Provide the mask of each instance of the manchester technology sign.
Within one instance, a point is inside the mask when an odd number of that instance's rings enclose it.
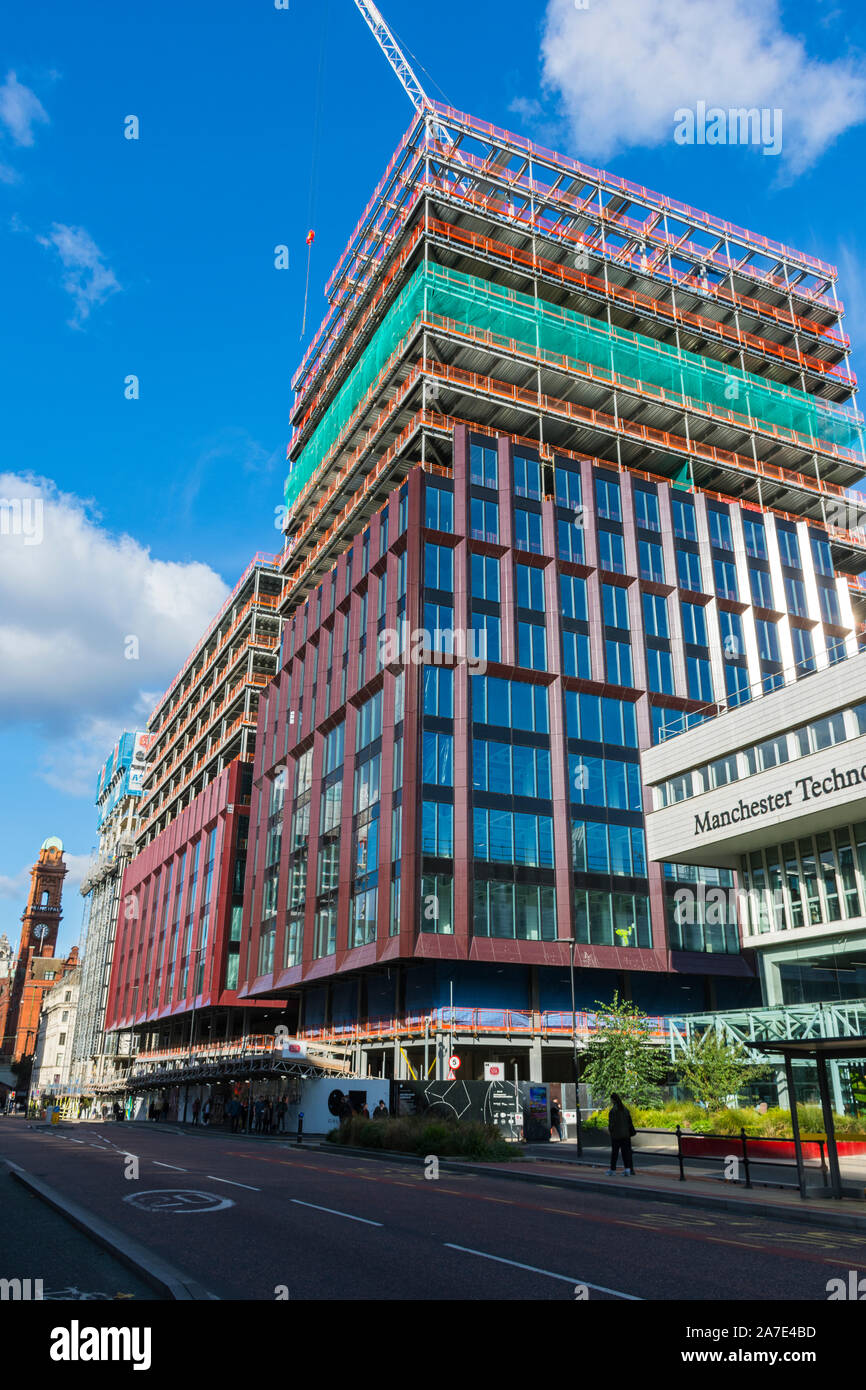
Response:
[[[795,780],[789,788],[749,801],[742,797],[729,811],[694,813],[694,836],[705,834],[740,825],[749,821],[758,820],[767,815],[807,803],[819,801],[822,797],[861,786],[866,788],[866,764],[840,772],[835,766],[823,777],[806,776]]]

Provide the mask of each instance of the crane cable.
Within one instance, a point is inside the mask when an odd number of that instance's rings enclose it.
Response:
[[[322,9],[322,29],[316,90],[315,115],[308,207],[307,260],[302,325],[300,336],[302,341],[305,335],[308,307],[312,252],[315,240],[314,219],[319,160],[319,152],[323,98],[323,81],[330,0],[325,0]]]

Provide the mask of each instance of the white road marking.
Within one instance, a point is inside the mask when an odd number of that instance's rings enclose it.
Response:
[[[371,1220],[333,1209],[302,1201],[299,1199],[290,1199],[292,1203],[306,1207],[337,1215],[357,1222],[374,1226],[381,1227],[383,1223]]]
[[[155,1166],[160,1166],[178,1171],[185,1172],[189,1171],[184,1168],[158,1161],[154,1161]]]
[[[592,1283],[586,1280],[549,1271],[459,1245],[450,1243],[443,1243],[449,1248],[484,1258],[575,1285],[582,1284],[597,1291],[608,1293],[616,1297],[630,1301],[644,1301],[642,1298]]]
[[[206,1175],[211,1180],[218,1181],[224,1183],[255,1191],[261,1191],[260,1188],[226,1179],[217,1177],[213,1175]]]

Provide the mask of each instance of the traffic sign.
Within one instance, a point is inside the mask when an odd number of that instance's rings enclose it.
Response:
[[[460,1056],[454,1055],[449,1058],[449,1066],[453,1071],[460,1067],[461,1063]]]

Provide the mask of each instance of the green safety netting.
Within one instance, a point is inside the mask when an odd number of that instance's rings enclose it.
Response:
[[[768,382],[762,377],[621,329],[609,329],[597,320],[470,276],[432,264],[420,267],[398,297],[295,462],[286,484],[286,502],[290,508],[315,472],[402,339],[424,311],[451,319],[466,327],[486,330],[528,345],[533,350],[555,354],[664,389],[674,397],[729,411],[741,418],[745,426],[758,421],[792,430],[809,439],[860,451],[863,445],[860,418],[818,401],[807,393]]]

